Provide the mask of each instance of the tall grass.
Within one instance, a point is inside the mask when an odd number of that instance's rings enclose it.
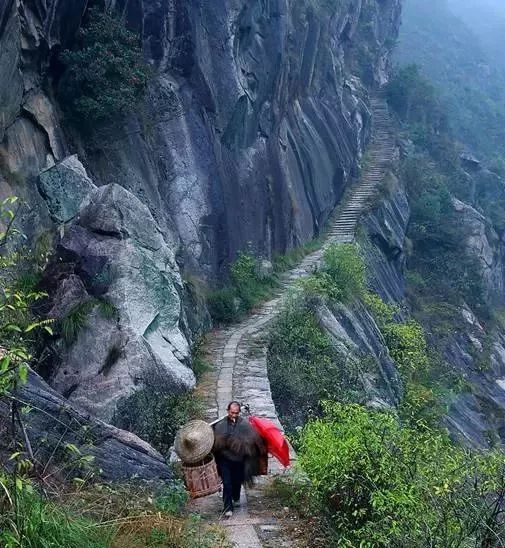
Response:
[[[53,548],[57,547],[88,548],[106,548],[110,546],[115,532],[114,527],[99,527],[90,520],[68,513],[63,509],[50,501],[46,501],[34,492],[25,491],[14,496],[15,503],[11,507],[5,505],[0,515],[0,545],[5,548],[21,547],[26,548]]]

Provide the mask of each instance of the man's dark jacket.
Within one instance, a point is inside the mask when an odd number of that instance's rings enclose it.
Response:
[[[213,452],[218,460],[222,458],[237,462],[244,461],[244,482],[250,482],[253,476],[259,474],[260,457],[266,456],[266,445],[255,429],[251,426],[248,420],[241,417],[238,417],[235,423],[226,417],[214,425],[215,438]]]

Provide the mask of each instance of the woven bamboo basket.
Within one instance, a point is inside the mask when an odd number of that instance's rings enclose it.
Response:
[[[204,460],[194,464],[183,464],[182,467],[186,486],[192,498],[197,498],[209,495],[219,491],[222,483],[218,473],[216,463],[213,456],[209,455]]]

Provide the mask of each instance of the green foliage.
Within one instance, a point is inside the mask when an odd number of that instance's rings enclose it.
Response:
[[[320,400],[331,397],[343,401],[361,401],[362,397],[358,375],[359,363],[350,356],[343,356],[338,353],[328,336],[320,326],[312,309],[301,300],[289,307],[282,313],[270,332],[268,360],[268,368],[273,397],[280,414],[288,431],[292,432],[304,424],[309,416],[317,415],[321,413]]]
[[[416,155],[403,160],[401,166],[401,174],[409,192],[412,214],[408,235],[413,245],[413,251],[409,259],[408,268],[423,282],[409,288],[415,293],[414,298],[435,302],[444,302],[454,305],[469,304],[482,318],[489,315],[488,305],[479,265],[478,258],[470,254],[466,246],[466,235],[452,204],[451,192],[458,194],[464,199],[458,189],[461,184],[458,171],[454,168],[446,174],[432,161],[422,156]]]
[[[263,276],[259,275],[259,267],[258,260],[250,254],[246,253],[240,253],[237,259],[233,264],[231,268],[231,279],[233,284],[245,310],[248,311],[262,299],[269,295],[269,290],[274,286],[275,282],[271,275]]]
[[[225,324],[235,322],[240,316],[239,311],[239,307],[237,303],[238,298],[234,289],[232,288],[223,288],[210,293],[207,298],[207,304],[209,312],[214,321],[219,324]]]
[[[88,11],[86,24],[79,32],[73,49],[63,51],[60,58],[66,69],[59,85],[59,95],[63,105],[75,122],[90,128],[95,124],[109,120],[133,110],[143,95],[148,81],[148,70],[143,61],[138,37],[126,29],[122,20],[111,11],[102,11],[94,7]]]
[[[268,297],[276,285],[276,277],[272,274],[261,276],[259,259],[249,253],[241,252],[231,267],[231,287],[220,289],[209,294],[207,300],[210,314],[216,323],[231,323],[239,319],[261,301]]]
[[[205,357],[203,353],[202,344],[201,342],[194,346],[192,360],[192,368],[194,373],[197,380],[201,379],[204,374],[208,371],[212,369],[212,366],[209,362]]]
[[[303,430],[298,455],[301,466],[311,481],[313,498],[332,525],[336,546],[356,546],[425,547],[427,541],[434,546],[457,546],[478,545],[492,533],[497,538],[504,533],[494,506],[500,499],[505,488],[503,454],[475,454],[452,444],[444,434],[428,430],[422,431],[401,427],[395,416],[387,413],[369,411],[360,406],[329,403],[325,405],[326,418],[311,420]]]
[[[8,393],[16,383],[26,381],[28,364],[31,358],[30,352],[36,340],[37,331],[44,330],[52,334],[51,320],[41,320],[35,317],[32,311],[32,307],[47,295],[37,290],[35,285],[38,280],[38,274],[44,266],[47,259],[46,255],[36,256],[22,246],[16,251],[6,251],[0,257],[0,397]],[[17,198],[11,197],[0,202],[0,221],[6,228],[0,232],[0,250],[5,250],[13,237],[21,236],[15,227],[14,223],[19,206]]]
[[[409,426],[423,429],[427,427],[438,426],[441,418],[446,410],[442,403],[441,392],[443,386],[452,386],[455,380],[450,374],[450,367],[444,363],[442,372],[438,371],[438,359],[434,353],[430,352],[422,325],[413,319],[402,322],[396,319],[400,309],[395,305],[386,304],[375,294],[370,292],[364,297],[364,302],[374,317],[384,337],[390,355],[395,362],[404,386],[404,394],[398,410],[400,419]]]
[[[66,511],[60,506],[48,501],[43,500],[37,493],[25,491],[18,494],[17,499],[16,511],[9,508],[0,513],[0,544],[6,548],[35,548],[64,547],[87,548],[110,548],[113,534],[113,527],[98,527],[91,521]]]
[[[405,376],[410,375],[415,372],[419,373],[425,371],[428,366],[427,345],[422,326],[413,319],[405,323],[390,323],[385,325],[382,331],[385,337],[387,346],[394,361]]]
[[[178,480],[174,480],[169,485],[165,486],[162,492],[158,493],[154,501],[154,505],[157,510],[163,512],[170,514],[180,514],[189,499],[189,495],[183,482]]]
[[[398,306],[385,303],[378,295],[370,291],[365,294],[363,298],[363,301],[374,317],[380,327],[383,327],[393,322],[395,316],[399,311]]]
[[[386,88],[387,98],[389,104],[399,117],[403,121],[409,124],[427,128],[427,127],[435,129],[442,123],[442,109],[433,85],[425,78],[421,75],[418,65],[412,64],[396,70]]]
[[[321,297],[327,299],[335,301],[339,301],[342,296],[340,289],[329,273],[322,271],[317,273],[303,278],[298,281],[297,284],[307,298]]]
[[[363,260],[360,256],[355,245],[351,244],[332,244],[325,252],[323,256],[323,264],[322,269],[311,276],[301,279],[299,285],[307,296],[319,296],[335,301],[347,303],[364,295],[366,286],[365,267]]]
[[[147,441],[163,454],[167,454],[174,441],[177,430],[190,419],[198,418],[201,413],[201,404],[194,394],[190,393],[180,394],[167,393],[154,387],[148,387],[137,391],[128,397],[123,399],[118,403],[113,422],[118,427],[132,432]]]
[[[365,265],[357,250],[356,246],[352,244],[336,244],[329,247],[325,252],[323,256],[323,271],[329,275],[339,289],[341,301],[345,303],[362,296],[365,290]]]

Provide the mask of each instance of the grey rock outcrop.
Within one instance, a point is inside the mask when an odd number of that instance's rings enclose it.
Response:
[[[79,210],[82,203],[96,187],[89,178],[82,164],[75,155],[66,158],[58,164],[41,172],[37,181],[38,189],[46,204],[53,222],[60,224],[65,223],[73,219]]]
[[[364,245],[364,252],[368,266],[369,280],[372,287],[386,302],[399,302],[403,300],[405,295],[405,282],[404,278],[406,261],[405,244],[407,230],[410,217],[410,208],[405,190],[403,186],[393,173],[386,175],[387,194],[383,195],[370,213],[363,218],[362,225],[367,238],[371,245]]]
[[[370,132],[367,86],[384,82],[389,64],[389,49],[399,27],[400,0],[348,3],[329,9],[322,4],[317,10],[310,2],[281,0],[266,3],[231,0],[190,4],[177,0],[169,5],[152,0],[108,1],[125,13],[129,26],[142,34],[146,58],[153,68],[153,81],[143,106],[124,123],[101,129],[85,143],[75,134],[82,160],[97,185],[113,182],[123,186],[145,201],[167,239],[181,239],[186,267],[210,278],[217,276],[236,253],[249,245],[264,257],[300,244],[319,232],[357,166]],[[8,160],[2,171],[3,184],[28,180],[64,157],[70,147],[60,127],[59,109],[45,84],[51,82],[52,61],[58,49],[67,46],[79,25],[86,0],[52,0],[42,6],[32,0],[4,4],[0,28],[0,66],[8,65],[13,75],[8,85],[0,85],[0,95],[6,102],[0,154]],[[47,228],[47,215],[37,211],[38,199],[29,186],[17,190],[33,207],[29,225]]]
[[[483,282],[489,298],[495,300],[503,301],[505,297],[504,288],[504,276],[503,253],[500,238],[493,228],[488,219],[471,206],[453,198],[453,206],[458,218],[459,224],[464,227],[464,233],[466,237],[465,244],[469,254],[477,259],[480,266]]]
[[[446,421],[449,428],[457,437],[469,445],[477,447],[489,447],[498,443],[505,444],[505,335],[502,327],[488,333],[469,309],[462,310],[463,321],[460,330],[451,338],[447,351],[447,359],[459,369],[467,385],[466,390],[455,395],[450,403],[448,415]]]
[[[54,269],[72,274],[63,278],[52,293],[54,305],[47,316],[70,322],[76,309],[84,307],[88,317],[68,345],[62,344],[59,355],[60,366],[54,369],[50,384],[74,403],[105,420],[112,418],[118,400],[131,394],[134,389],[151,384],[173,393],[193,388],[195,381],[190,365],[188,338],[181,301],[182,283],[173,252],[159,231],[148,209],[134,196],[122,187],[112,184],[95,189],[87,198],[75,220],[67,229],[57,249],[58,258]]]
[[[95,418],[90,414],[72,405],[58,393],[52,389],[34,372],[30,372],[27,383],[15,393],[19,406],[30,408],[30,412],[23,417],[26,433],[40,469],[45,469],[45,475],[51,476],[55,479],[64,479],[68,473],[89,477],[90,474],[106,480],[119,481],[131,480],[137,477],[145,479],[171,479],[172,472],[161,455],[148,444],[133,434],[109,425]],[[14,449],[12,442],[11,419],[9,400],[0,399],[0,460],[5,463]],[[68,450],[68,444],[74,445],[80,453]],[[16,424],[18,441],[23,438]],[[81,456],[87,459],[81,462]]]

